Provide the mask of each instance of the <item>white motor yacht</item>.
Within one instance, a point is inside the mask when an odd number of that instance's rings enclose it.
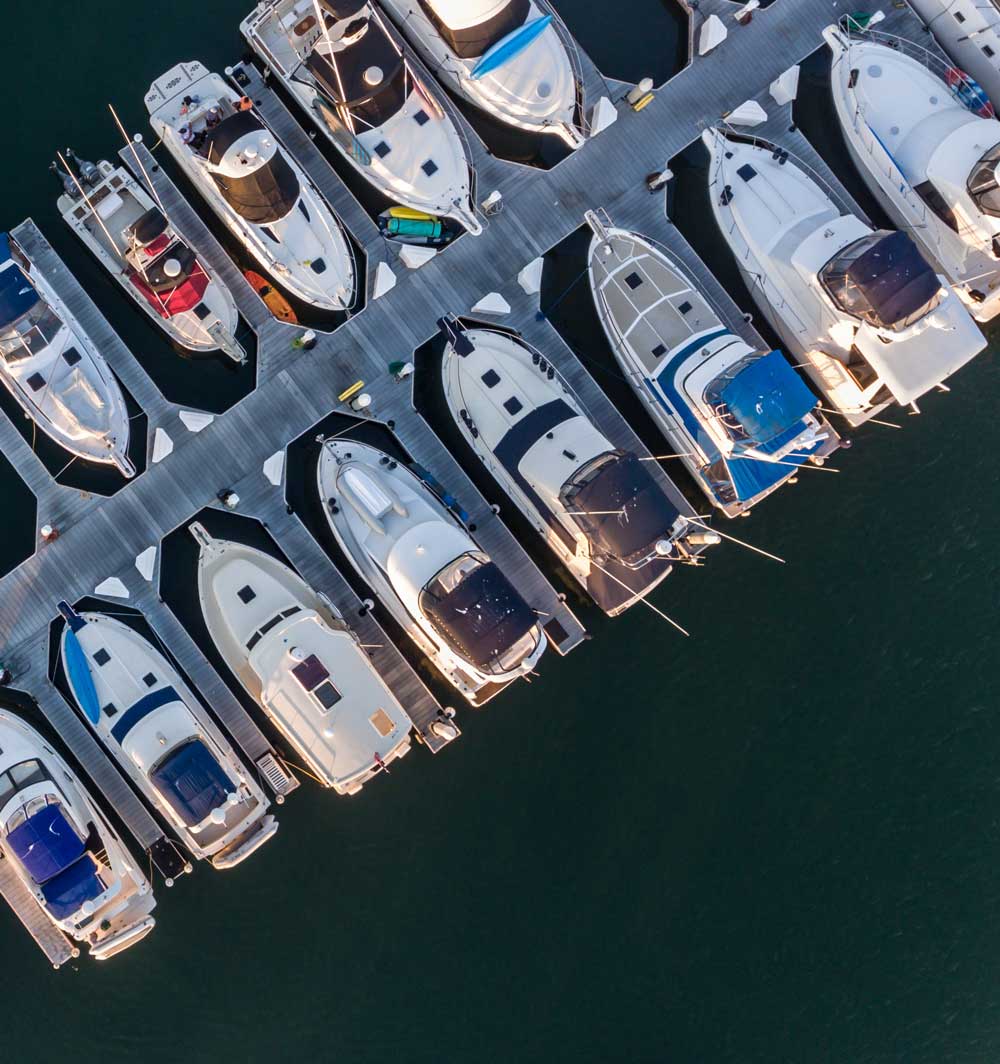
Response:
[[[983,101],[960,93],[969,87],[961,78],[948,84],[948,68],[935,56],[900,39],[872,33],[856,36],[832,25],[823,32],[832,55],[831,86],[834,104],[850,153],[875,197],[899,229],[909,232],[951,284],[977,321],[991,321],[1000,311],[1000,123],[976,113]]]
[[[318,488],[331,529],[346,557],[394,617],[432,662],[472,704],[481,704],[511,681],[532,672],[547,643],[538,618],[494,561],[490,559],[426,480],[377,449],[354,441],[332,438],[323,442],[317,472]]]
[[[586,140],[581,121],[584,110],[583,87],[574,43],[546,0],[381,0],[428,65],[455,92],[495,120],[533,133],[556,135],[571,149],[579,148]]]
[[[985,347],[986,340],[944,277],[935,272],[907,232],[876,231],[852,214],[843,214],[821,185],[785,152],[763,143],[738,140],[713,129],[702,134],[710,153],[710,196],[715,217],[759,306],[792,355],[802,363],[828,403],[856,426],[893,401],[908,406],[944,381]]]
[[[137,943],[153,929],[155,901],[151,885],[83,785],[44,738],[14,715],[0,709],[0,850],[53,924],[76,942],[85,943],[94,958],[105,960]]]
[[[175,670],[158,651],[130,627],[109,616],[94,612],[77,613],[64,601],[58,606],[66,621],[60,642],[63,666],[71,691],[86,719],[115,760],[197,859],[210,859],[214,868],[230,869],[251,855],[275,834],[278,822],[267,812],[268,802],[264,793]]]
[[[595,305],[613,352],[638,398],[712,503],[730,517],[745,513],[795,475],[802,462],[821,463],[836,446],[839,438],[818,409],[818,401],[780,351],[755,350],[726,326],[706,297],[663,249],[639,234],[605,226],[594,214],[587,214],[594,233],[589,252],[589,277]]]
[[[357,637],[327,599],[310,588],[296,573],[269,555],[237,542],[212,538],[199,522],[188,527],[200,546],[198,575],[199,597],[208,630],[226,664],[302,758],[317,780],[343,794],[355,794],[375,775],[410,751],[412,721],[381,678]]]
[[[957,75],[965,74],[976,82],[995,104],[1000,103],[1000,5],[994,0],[909,0],[909,5],[925,23],[943,50],[957,66],[953,68]]]
[[[396,31],[389,26],[375,3],[364,0],[264,0],[241,24],[241,31],[265,64],[311,116],[344,159],[390,201],[440,219],[450,219],[474,235],[483,231],[472,201],[472,164],[459,130],[431,87],[417,74]]]
[[[96,165],[72,156],[68,165],[76,164],[76,172],[71,174],[52,163],[52,168],[62,182],[64,191],[56,204],[65,221],[129,297],[177,345],[197,354],[221,350],[237,361],[245,361],[245,354],[235,338],[239,318],[233,296],[209,266],[202,262],[136,178],[123,167],[101,160]]]
[[[354,254],[337,217],[300,168],[248,104],[219,74],[209,73],[199,61],[178,64],[153,83],[145,99],[154,131],[218,216],[263,268],[290,294],[324,311],[344,311],[354,304],[357,282]]]
[[[633,453],[617,449],[585,413],[579,401],[551,364],[521,337],[492,328],[463,328],[456,322],[442,322],[448,341],[442,360],[443,391],[453,416],[468,444],[573,575],[609,615],[617,615],[646,595],[670,573],[671,561],[686,557],[691,546],[685,537],[700,535],[652,478],[643,462]]]
[[[123,394],[106,361],[35,264],[31,263],[9,234],[0,234],[0,375],[9,392],[40,429],[73,455],[93,462],[113,465],[128,479],[136,474],[128,455],[129,420]]]

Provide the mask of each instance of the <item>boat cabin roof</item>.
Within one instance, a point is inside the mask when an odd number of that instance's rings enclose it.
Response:
[[[237,787],[229,778],[225,771],[200,738],[194,737],[171,751],[149,774],[158,791],[189,827],[200,824],[217,808],[225,805],[229,794],[237,792]]]

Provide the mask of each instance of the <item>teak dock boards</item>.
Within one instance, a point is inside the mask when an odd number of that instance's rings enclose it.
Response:
[[[284,491],[263,476],[263,463],[332,412],[350,413],[337,395],[359,378],[373,399],[374,419],[391,426],[402,446],[464,503],[484,546],[513,578],[532,605],[558,622],[557,649],[564,653],[581,643],[585,630],[413,406],[410,388],[389,378],[388,363],[406,358],[436,332],[437,319],[447,313],[470,316],[472,306],[488,292],[503,292],[513,311],[497,323],[518,330],[545,352],[572,383],[589,411],[617,444],[643,451],[630,427],[547,321],[536,319],[537,298],[526,298],[515,283],[519,271],[582,226],[584,211],[604,207],[614,225],[643,231],[669,248],[705,288],[730,325],[756,346],[761,338],[664,214],[662,196],[650,197],[643,181],[746,99],[757,97],[771,116],[757,131],[802,156],[828,180],[845,206],[850,198],[766,91],[772,80],[821,45],[821,29],[844,13],[834,0],[778,0],[742,28],[732,20],[737,5],[729,0],[703,0],[692,16],[692,42],[707,17],[720,16],[730,35],[707,57],[696,56],[639,115],[620,102],[623,86],[603,81],[586,55],[580,55],[591,107],[603,93],[615,101],[619,120],[548,173],[494,158],[460,116],[478,174],[477,201],[499,189],[504,207],[479,238],[463,237],[417,271],[408,271],[307,134],[308,118],[287,108],[253,68],[242,68],[259,110],[336,209],[361,248],[370,293],[377,264],[387,262],[398,277],[396,286],[304,353],[291,345],[298,330],[273,320],[197,213],[144,147],[123,150],[122,159],[143,178],[136,154],[172,219],[231,288],[243,317],[258,337],[257,386],[246,398],[196,433],[180,422],[181,407],[167,401],[30,220],[15,230],[15,236],[50,278],[148,418],[146,471],[111,497],[91,496],[57,484],[14,426],[0,417],[0,447],[38,499],[38,523],[54,523],[62,534],[0,580],[0,651],[95,784],[143,846],[167,866],[180,856],[47,675],[48,630],[58,600],[92,595],[97,584],[114,575],[240,746],[251,760],[271,751],[269,742],[157,593],[158,565],[150,582],[137,571],[136,558],[209,504],[223,485],[237,488],[243,514],[260,519],[304,578],[328,596],[354,626],[431,750],[444,745],[430,729],[442,709],[370,613],[360,616],[361,602],[297,516],[286,511]],[[43,917],[0,860],[0,890],[55,965],[73,956],[70,944]],[[925,40],[910,10],[893,9],[882,28]],[[167,432],[175,448],[161,463],[150,461],[157,430]],[[655,467],[662,489],[691,512],[666,473]]]

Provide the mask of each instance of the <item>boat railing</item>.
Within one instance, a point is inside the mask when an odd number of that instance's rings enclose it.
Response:
[[[883,45],[903,54],[919,63],[944,82],[953,93],[959,82],[973,92],[977,88],[977,84],[969,75],[934,52],[908,39],[884,31],[860,28],[851,16],[843,16],[840,25],[848,40],[848,49],[852,41],[866,41]]]
[[[590,124],[587,118],[585,94],[585,85],[583,69],[578,45],[575,38],[553,5],[547,0],[535,0],[536,4],[541,11],[552,16],[552,26],[566,50],[578,88],[578,93],[580,116],[580,124],[582,131],[586,136],[590,137]]]

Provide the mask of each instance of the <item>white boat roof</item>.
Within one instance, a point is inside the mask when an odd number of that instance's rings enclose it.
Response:
[[[640,371],[648,375],[653,373],[665,355],[702,333],[719,328],[722,323],[703,295],[669,257],[638,234],[612,228],[607,244],[595,235],[590,245],[589,264],[592,286],[603,318],[608,317],[615,332],[626,344]]]
[[[968,196],[967,185],[972,171],[978,161],[1000,142],[1000,123],[969,114],[972,120],[957,127],[935,147],[928,161],[927,172],[941,191],[952,189],[952,199]]]
[[[296,742],[331,783],[344,785],[372,769],[376,755],[385,758],[409,734],[412,724],[349,631],[331,629],[313,610],[298,613],[265,634],[250,653],[250,663],[262,678],[262,700]]]
[[[496,16],[508,6],[511,0],[426,0],[427,4],[444,24],[454,30],[468,28],[479,25]]]
[[[479,549],[470,536],[457,526],[445,520],[427,520],[414,525],[404,531],[393,545],[389,553],[386,567],[390,579],[399,592],[406,591],[414,604],[420,592],[433,577],[452,561],[464,554]]]

